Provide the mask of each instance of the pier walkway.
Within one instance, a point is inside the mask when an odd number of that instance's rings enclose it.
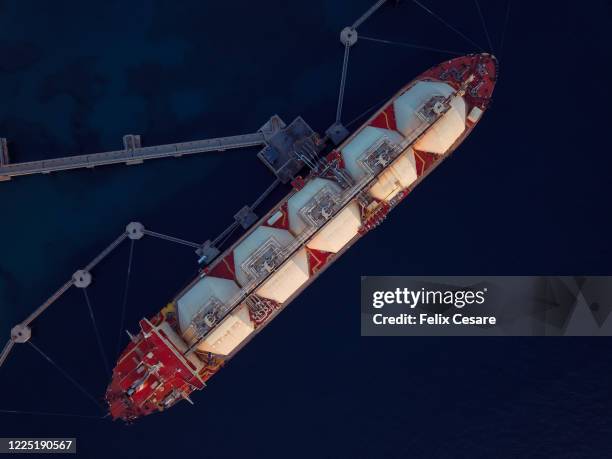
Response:
[[[8,160],[8,154],[5,141],[1,143],[2,157],[0,164],[0,181],[9,180],[13,177],[40,173],[45,174],[57,171],[84,168],[93,168],[99,166],[113,164],[139,164],[149,159],[169,157],[180,157],[185,155],[265,145],[269,134],[264,132],[263,128],[256,133],[170,144],[145,147],[140,147],[140,136],[128,135],[124,137],[124,149],[120,150],[27,162],[10,164]]]

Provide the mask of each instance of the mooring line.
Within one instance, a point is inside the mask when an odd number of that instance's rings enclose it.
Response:
[[[90,415],[85,415],[70,413],[60,413],[46,412],[34,411],[14,410],[0,409],[0,414],[10,414],[23,415],[46,416],[74,417],[80,418],[91,419],[104,419],[109,416],[107,414],[102,416]]]
[[[350,45],[346,44],[345,46],[342,65],[341,81],[340,84],[336,116],[336,121],[338,124],[341,120],[344,96],[346,85],[350,49]]]
[[[229,239],[232,235],[238,228],[238,226],[236,226],[232,228],[218,244],[214,244],[217,245],[218,247],[222,247]]]
[[[499,49],[499,57],[501,60],[501,58],[503,51],[506,34],[507,29],[509,21],[512,0],[508,0],[507,3],[506,12],[504,20],[504,25],[503,25],[501,41]]]
[[[121,349],[121,343],[123,335],[123,329],[125,321],[125,316],[129,290],[130,281],[132,264],[134,247],[134,242],[133,238],[131,241],[130,248],[127,271],[126,280],[124,291],[121,313],[120,318],[120,325],[118,338],[116,352],[117,357],[120,353]]]
[[[463,33],[454,27],[449,23],[442,18],[417,0],[413,0],[414,3],[427,12],[450,29],[475,46],[481,51],[485,50],[473,40],[468,37]]]
[[[349,122],[344,126],[348,128],[352,125],[374,110],[379,106],[389,99],[388,95],[387,97],[386,97],[370,107],[360,114],[355,118]]]
[[[106,354],[104,350],[103,344],[91,304],[87,290],[87,288],[82,288],[85,300],[87,305],[94,330],[96,337],[99,349],[100,354],[102,358],[107,375],[109,376],[111,375],[109,363]]]
[[[486,23],[485,19],[483,14],[478,0],[474,0],[481,21],[489,46],[491,52],[494,53],[494,47],[491,40]]]
[[[46,360],[51,364],[71,382],[85,395],[96,404],[97,407],[104,411],[104,409],[97,399],[92,395],[79,383],[46,354],[37,346],[36,346],[31,339],[26,342],[29,344]]]
[[[413,44],[382,39],[365,36],[360,36],[360,39],[365,39],[363,40],[387,44],[394,45],[435,52],[450,54],[459,56],[465,54],[464,52],[460,52],[454,51],[438,48],[421,45],[417,45]]]

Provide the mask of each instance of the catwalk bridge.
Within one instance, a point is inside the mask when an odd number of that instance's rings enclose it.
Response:
[[[149,230],[141,222],[131,222],[108,246],[86,265],[79,269],[62,285],[24,320],[13,327],[8,340],[0,352],[0,368],[15,345],[27,343],[79,390],[99,406],[99,397],[93,397],[83,386],[31,341],[31,326],[34,321],[73,287],[82,290],[105,369],[110,375],[110,370],[87,289],[93,280],[92,270],[125,241],[129,241],[130,246],[126,279],[121,308],[121,323],[117,351],[119,352],[123,329],[132,264],[133,244],[145,236],[152,237],[195,249],[199,264],[205,266],[212,262],[240,228],[246,230],[259,219],[255,212],[279,184],[294,184],[294,180],[302,168],[316,166],[319,156],[329,141],[338,146],[349,134],[348,127],[381,105],[386,99],[369,108],[353,120],[345,125],[342,119],[343,101],[347,77],[350,49],[360,40],[449,54],[463,55],[468,53],[451,51],[408,43],[403,43],[360,35],[358,29],[373,13],[385,4],[388,0],[378,0],[361,17],[340,32],[340,41],[344,48],[335,120],[322,138],[299,116],[287,126],[276,114],[254,133],[187,142],[146,147],[142,147],[139,135],[127,134],[123,139],[123,149],[114,151],[19,163],[10,163],[6,139],[0,137],[0,181],[23,175],[41,174],[114,164],[140,164],[149,159],[175,157],[193,154],[263,146],[257,156],[271,171],[276,177],[273,183],[252,203],[241,208],[234,216],[234,221],[219,235],[204,242],[191,241]],[[416,5],[481,51],[482,47],[417,0],[412,0]],[[48,413],[29,411],[0,409],[0,413],[35,415],[75,416],[103,419],[109,415],[90,416],[68,413]],[[493,49],[479,3],[474,0],[491,50]],[[511,2],[508,1],[500,50],[503,46]]]
[[[37,174],[48,174],[53,172],[86,168],[90,169],[100,166],[114,164],[140,164],[149,159],[175,157],[186,155],[258,146],[264,147],[258,156],[276,175],[281,182],[287,183],[303,165],[308,163],[308,158],[325,143],[329,140],[338,146],[349,134],[341,119],[350,48],[358,41],[357,28],[388,0],[379,0],[350,26],[345,27],[340,35],[340,40],[345,47],[336,117],[335,121],[327,130],[321,144],[317,141],[313,142],[313,130],[299,117],[288,127],[276,114],[255,133],[146,147],[142,147],[140,135],[128,134],[123,137],[124,149],[91,154],[69,156],[45,160],[15,163],[10,162],[6,138],[0,138],[0,181],[7,181],[14,177]],[[313,147],[314,142],[319,148]]]
[[[8,156],[8,151],[5,139],[0,139],[0,181],[9,180],[13,177],[40,173],[46,174],[58,171],[85,168],[94,168],[100,166],[114,164],[140,164],[149,159],[171,157],[179,157],[186,155],[266,145],[267,139],[281,127],[282,120],[274,116],[264,127],[255,133],[169,144],[145,147],[141,146],[140,135],[127,135],[123,137],[124,149],[91,154],[70,156],[52,159],[10,164]],[[264,132],[265,127],[270,128]]]

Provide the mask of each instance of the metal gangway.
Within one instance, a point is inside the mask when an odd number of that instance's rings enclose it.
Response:
[[[107,373],[111,371],[102,343],[87,289],[92,282],[92,270],[126,240],[130,245],[121,312],[121,322],[117,353],[119,353],[129,289],[134,244],[145,236],[153,237],[195,249],[200,265],[207,265],[216,258],[235,232],[241,228],[246,230],[259,219],[254,212],[280,183],[289,183],[304,165],[312,169],[317,167],[316,157],[329,140],[338,146],[350,135],[347,128],[383,104],[387,98],[378,102],[345,125],[342,120],[343,103],[346,86],[350,50],[359,40],[456,55],[466,53],[360,35],[357,29],[389,0],[377,0],[361,17],[341,31],[340,40],[344,48],[338,98],[334,123],[327,129],[322,140],[299,116],[288,127],[276,114],[255,133],[147,147],[141,147],[140,136],[131,134],[124,136],[122,150],[19,163],[10,163],[6,139],[0,137],[0,182],[17,176],[94,167],[111,164],[139,164],[148,159],[160,158],[259,146],[265,146],[258,156],[276,176],[276,180],[250,205],[244,206],[234,217],[234,222],[215,238],[202,243],[190,241],[146,229],[142,223],[131,221],[120,235],[88,264],[74,274],[23,321],[12,328],[10,337],[0,352],[0,368],[15,345],[28,343],[78,389],[99,406],[99,400],[91,395],[83,386],[31,341],[32,323],[70,289],[74,287],[82,291]],[[348,184],[337,204],[340,208],[354,198],[373,180],[374,175],[368,174],[357,183]],[[250,295],[263,280],[255,277],[226,304],[221,319],[231,312],[234,307]],[[481,51],[482,47],[418,0],[411,1],[445,26]],[[295,242],[283,248],[283,257],[274,270],[278,270],[294,251],[313,235],[316,228],[311,228],[299,236]],[[64,413],[49,413],[0,409],[0,413],[37,415],[74,416],[85,418],[104,419],[109,415],[93,416]],[[474,1],[491,49],[493,48],[478,0]],[[503,46],[510,10],[510,3],[508,1],[500,50]],[[415,132],[413,137],[405,139],[400,150],[413,142],[423,132]],[[206,334],[201,334],[187,352],[192,353]]]
[[[124,135],[124,148],[119,150],[36,161],[16,163],[11,164],[8,160],[8,153],[5,140],[1,138],[2,142],[3,160],[0,161],[0,181],[5,181],[17,176],[37,174],[46,174],[58,171],[85,168],[94,168],[100,166],[114,164],[140,164],[149,159],[173,157],[202,153],[220,151],[266,145],[266,141],[274,131],[274,123],[270,122],[254,133],[186,142],[144,147],[140,146],[140,135]],[[265,126],[269,127],[268,131],[263,130]]]

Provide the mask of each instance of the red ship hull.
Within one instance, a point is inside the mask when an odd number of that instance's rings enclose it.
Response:
[[[328,155],[324,161],[327,167],[294,182],[294,190],[265,216],[246,234],[208,267],[172,302],[152,319],[140,321],[140,331],[132,340],[118,360],[106,396],[112,418],[130,421],[142,416],[167,409],[196,390],[204,388],[207,380],[216,372],[336,259],[360,238],[383,221],[391,210],[469,135],[489,104],[497,77],[497,63],[494,57],[487,54],[477,54],[450,60],[426,71],[402,89],[339,147]],[[343,191],[348,197],[337,205],[331,218],[309,233],[296,229],[296,217],[292,210],[297,194],[304,191],[315,181],[338,182],[338,171],[346,176],[353,175],[353,188]],[[240,300],[203,333],[197,334],[193,326],[197,313],[187,325],[180,323],[188,306],[181,305],[181,300],[197,290],[204,279],[215,280],[216,289],[230,282],[240,287]],[[289,254],[264,280],[242,280],[247,262],[240,258],[245,246],[253,242],[256,232],[292,237]],[[385,143],[397,136],[397,142],[390,151],[396,156],[377,173],[363,178],[355,177],[355,164],[364,164],[363,153],[358,159],[354,151],[364,140],[366,131],[370,133],[385,132]],[[412,112],[401,103],[429,86],[440,92]],[[333,243],[350,223],[350,207],[358,209],[358,223],[353,232],[334,248]],[[419,131],[408,133],[408,125],[416,120],[421,124],[428,115],[435,119]],[[347,223],[334,223],[342,213]],[[395,184],[384,178],[390,174],[394,176]],[[300,270],[289,266],[289,257]],[[278,277],[272,287],[270,277]],[[328,239],[319,237],[326,230]],[[408,165],[414,170],[405,172]],[[354,188],[354,194],[346,194]]]

